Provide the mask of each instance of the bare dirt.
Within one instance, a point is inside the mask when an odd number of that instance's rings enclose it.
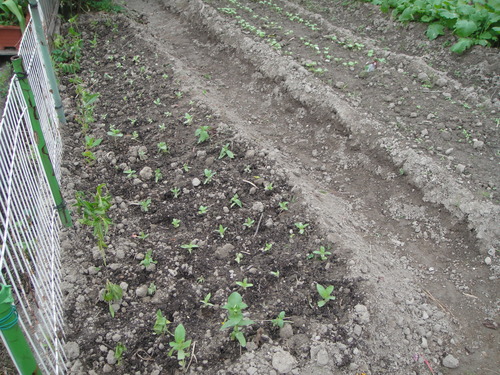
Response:
[[[188,373],[197,374],[498,374],[498,301],[499,199],[498,50],[475,48],[462,56],[452,56],[441,40],[427,42],[420,26],[400,26],[369,5],[357,2],[214,1],[130,1],[125,15],[88,15],[78,21],[85,45],[81,79],[91,91],[100,93],[95,122],[88,134],[103,139],[92,165],[83,160],[84,136],[76,122],[74,84],[66,76],[62,81],[69,126],[65,131],[65,193],[70,204],[77,190],[92,194],[99,183],[106,183],[113,202],[105,266],[90,229],[80,224],[63,234],[68,363],[73,374],[168,374],[180,371],[176,360],[167,355],[172,336],[152,333],[158,309],[169,320],[171,333],[182,322],[192,342]],[[249,344],[242,349],[221,326],[227,316],[223,307],[233,290],[241,293],[249,318],[256,322],[244,330]],[[113,319],[101,295],[107,280],[121,285],[125,292]],[[333,285],[336,299],[319,308],[316,284]],[[292,323],[280,329],[270,322],[282,310]],[[197,144],[196,129],[209,126],[210,140]],[[127,348],[119,365],[112,353],[119,341]],[[140,263],[149,249],[157,263],[146,268]],[[323,246],[330,253],[325,261],[313,253]],[[210,292],[214,306],[202,307],[201,301]],[[121,130],[123,137],[109,137],[110,126]],[[221,149],[226,145],[235,155],[221,157]],[[245,289],[235,283],[245,279],[254,286]],[[206,169],[216,172],[211,181],[204,181]],[[169,153],[157,149],[161,141],[169,145]],[[365,64],[376,61],[377,67],[368,73]],[[220,226],[229,228],[223,237],[216,231]],[[303,235],[295,223],[308,224]],[[146,212],[139,202],[152,200]],[[181,245],[197,244],[190,253]],[[237,194],[243,207],[230,200]],[[178,229],[172,225],[173,219],[181,220]],[[147,293],[153,282],[157,291]],[[163,175],[155,182],[156,169]],[[279,209],[287,201],[289,210]]]

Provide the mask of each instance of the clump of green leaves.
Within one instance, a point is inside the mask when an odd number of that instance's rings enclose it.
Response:
[[[326,288],[318,283],[316,286],[318,292],[322,299],[317,302],[317,303],[319,307],[323,307],[328,301],[337,299],[336,298],[336,297],[331,295],[334,289],[334,286],[330,285]]]
[[[173,356],[173,352],[177,352],[177,359],[180,366],[185,369],[186,363],[186,359],[190,356],[189,352],[185,351],[189,349],[192,340],[186,340],[186,334],[184,326],[180,323],[176,328],[174,334],[174,341],[170,342],[169,345],[172,349],[169,351],[168,356]]]
[[[105,291],[103,297],[104,301],[109,303],[108,304],[110,313],[113,318],[115,315],[115,311],[112,305],[114,303],[112,302],[117,302],[121,300],[123,295],[123,290],[119,285],[111,283],[108,279],[106,282]]]
[[[139,202],[140,208],[141,206],[141,211],[146,212],[148,212],[152,201],[151,198],[147,198],[146,200],[142,201]]]
[[[114,353],[114,357],[117,361],[117,365],[119,366],[122,364],[123,354],[127,349],[120,341],[116,346],[115,349]]]
[[[157,264],[157,261],[153,260],[152,251],[151,249],[147,251],[144,258],[144,259],[139,263],[145,267],[147,267],[151,265],[152,264]]]
[[[218,233],[219,233],[220,237],[223,238],[224,238],[225,233],[228,228],[223,226],[222,224],[219,224],[219,226],[217,230],[214,231]]]
[[[170,189],[171,193],[172,193],[174,198],[178,198],[180,194],[180,189],[177,187],[173,187],[175,188]]]
[[[283,328],[284,324],[287,323],[291,323],[291,321],[286,321],[285,311],[281,311],[276,318],[271,320],[272,325],[276,327]]]
[[[99,138],[95,138],[91,136],[87,135],[85,135],[85,151],[81,153],[86,159],[89,164],[93,164],[93,162],[97,159],[92,151],[92,149],[100,145],[103,139]]]
[[[220,329],[223,330],[233,327],[233,331],[231,333],[231,339],[237,339],[239,343],[242,347],[246,347],[246,339],[242,330],[243,327],[248,326],[255,323],[252,320],[248,319],[243,316],[243,310],[249,307],[242,300],[242,296],[237,292],[233,292],[228,298],[227,302],[222,308],[227,310],[228,317]]]
[[[198,138],[197,144],[202,143],[210,139],[209,130],[212,128],[209,126],[200,126],[195,132],[195,136],[199,137]]]
[[[288,211],[288,206],[289,202],[285,201],[281,201],[283,202],[279,202],[279,207],[280,211]]]
[[[178,228],[180,226],[181,220],[174,218],[172,220],[172,224],[174,228]]]
[[[200,247],[193,241],[192,240],[189,244],[184,244],[179,246],[182,248],[188,250],[188,251],[191,255],[193,249]]]
[[[168,154],[170,151],[168,144],[165,142],[159,142],[157,145],[158,151],[162,153]]]
[[[216,174],[216,172],[209,169],[204,169],[204,173],[205,179],[203,183],[203,184],[207,184],[212,181],[212,179]]]
[[[83,40],[80,33],[77,29],[76,16],[69,19],[70,26],[66,35],[66,37],[59,35],[55,35],[53,42],[52,57],[56,71],[60,74],[76,74],[81,68],[80,63],[82,55]]]
[[[231,203],[230,207],[238,206],[238,207],[242,208],[242,203],[240,199],[239,198],[238,194],[236,194],[231,198],[230,203]]]
[[[310,224],[305,224],[301,222],[296,222],[294,224],[299,231],[299,234],[304,234],[306,229],[309,225]]]
[[[97,240],[97,244],[103,258],[104,264],[106,264],[105,248],[108,246],[105,241],[105,237],[109,231],[109,227],[112,223],[111,219],[106,215],[111,206],[111,195],[105,193],[106,184],[101,184],[96,187],[96,192],[90,201],[85,200],[86,196],[84,192],[78,192],[75,194],[76,202],[74,206],[78,208],[78,213],[84,216],[78,222],[93,228],[93,234]]]
[[[204,298],[204,299],[200,301],[202,303],[202,307],[209,307],[214,306],[213,304],[209,302],[211,298],[211,293],[208,293]]]
[[[168,331],[167,326],[171,323],[167,318],[163,316],[162,312],[159,308],[156,313],[156,319],[154,325],[153,330],[156,335],[161,335]]]
[[[244,278],[244,280],[240,282],[239,281],[235,282],[235,284],[241,287],[246,290],[248,288],[252,287],[253,285],[253,284],[248,282],[247,278]]]
[[[246,220],[243,225],[248,228],[251,228],[254,224],[255,222],[256,221],[250,218],[246,218]]]
[[[233,159],[235,156],[233,152],[229,149],[229,143],[225,144],[227,145],[222,146],[218,159],[221,159],[227,156],[229,159]]]
[[[318,250],[313,251],[313,254],[317,255],[320,259],[320,260],[324,261],[328,259],[328,255],[331,255],[331,252],[325,250],[327,249],[323,246],[320,246],[320,249]]]

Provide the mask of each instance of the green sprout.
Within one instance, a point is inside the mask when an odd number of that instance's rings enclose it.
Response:
[[[235,156],[233,152],[229,149],[229,143],[225,144],[227,145],[222,146],[218,159],[221,159],[225,157],[226,156],[231,159],[233,159]]]
[[[285,201],[281,201],[283,202],[279,202],[279,209],[282,211],[288,211],[288,206],[289,202]]]
[[[244,280],[240,282],[240,281],[235,282],[235,284],[241,287],[246,290],[248,288],[253,286],[253,284],[252,283],[248,283],[247,278],[244,278]]]
[[[202,303],[202,307],[209,307],[214,306],[213,304],[209,302],[211,298],[211,293],[208,293],[204,298],[204,299],[200,301]]]
[[[238,194],[236,194],[231,198],[230,203],[231,203],[230,207],[234,207],[235,205],[241,208],[242,207],[242,203],[240,199],[239,198]]]
[[[174,198],[178,198],[180,194],[180,189],[177,187],[173,187],[175,188],[170,189],[171,193],[173,194]]]
[[[209,131],[212,128],[209,126],[200,126],[195,132],[195,136],[199,137],[197,142],[198,144],[202,143],[206,141],[210,138]]]
[[[207,213],[208,211],[208,206],[206,206],[200,205],[199,210],[198,208],[198,213],[199,215],[203,215]]]
[[[276,327],[283,328],[284,324],[287,323],[291,323],[293,322],[289,321],[284,320],[286,319],[285,312],[283,311],[281,311],[276,318],[271,320],[272,325]]]
[[[162,153],[168,154],[170,151],[168,144],[165,142],[159,142],[157,145],[158,151]]]
[[[297,222],[293,224],[299,229],[299,234],[304,234],[306,229],[309,225],[310,224],[304,224],[301,222]]]
[[[123,354],[127,349],[120,341],[116,346],[115,349],[114,353],[114,357],[117,361],[117,365],[119,366],[122,364]]]
[[[318,283],[316,286],[318,292],[322,298],[322,300],[319,300],[317,303],[319,307],[323,307],[327,302],[331,300],[335,300],[337,298],[334,296],[330,296],[334,289],[334,286],[330,285],[326,288],[321,285]]]
[[[152,254],[152,250],[148,250],[145,255],[144,259],[140,262],[140,264],[147,268],[149,266],[152,264],[157,264],[157,261],[153,260]]]
[[[193,242],[195,241],[191,241],[189,244],[184,244],[179,246],[182,247],[180,248],[187,249],[190,254],[192,253],[192,250],[199,247],[198,245]]]
[[[173,356],[173,352],[177,352],[177,358],[178,362],[182,369],[185,369],[186,365],[186,359],[190,356],[189,352],[185,351],[189,349],[192,340],[187,340],[186,342],[185,336],[186,334],[184,326],[180,323],[175,330],[174,335],[174,341],[170,342],[169,345],[172,349],[168,352],[168,356]]]
[[[216,174],[216,172],[209,169],[204,169],[205,180],[204,180],[203,184],[207,184],[212,181],[212,179]]]
[[[255,222],[256,221],[250,218],[247,218],[243,225],[248,228],[251,228],[254,224]]]
[[[157,168],[154,173],[155,175],[155,183],[158,183],[163,177],[163,175],[160,169],[161,168]]]
[[[249,307],[242,300],[241,295],[237,292],[233,292],[228,298],[227,302],[222,308],[227,310],[228,318],[221,327],[221,331],[232,327],[231,339],[237,339],[241,347],[246,347],[246,339],[241,329],[243,327],[248,326],[255,323],[251,320],[247,319],[243,316],[243,310]]]
[[[115,311],[112,305],[114,303],[112,302],[117,302],[121,300],[123,296],[123,290],[119,285],[111,283],[108,279],[106,282],[105,291],[103,297],[104,301],[108,303],[110,315],[114,318],[115,314]]]
[[[180,226],[181,220],[174,218],[171,223],[174,227],[174,228],[178,228]]]
[[[324,261],[327,260],[328,255],[331,255],[331,252],[327,251],[326,250],[324,246],[320,246],[320,249],[318,250],[313,251],[313,254],[318,255],[320,259],[320,260]]]
[[[152,201],[151,202],[151,198],[149,198],[143,201],[139,202],[140,208],[141,206],[141,211],[146,212],[148,212]]]
[[[224,239],[225,233],[228,228],[223,226],[222,224],[219,224],[219,226],[217,230],[215,230],[215,232],[219,233],[220,237]]]
[[[153,330],[156,335],[161,335],[165,333],[166,332],[168,332],[167,327],[171,322],[164,317],[161,310],[159,308],[156,313],[156,319],[154,325]]]

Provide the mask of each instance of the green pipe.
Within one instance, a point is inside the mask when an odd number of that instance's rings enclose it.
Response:
[[[22,332],[18,324],[18,316],[11,290],[11,286],[0,284],[0,330],[5,344],[18,371],[22,375],[37,375],[42,373],[37,364],[30,347]]]
[[[62,222],[67,227],[72,227],[72,222],[71,217],[61,193],[60,189],[47,149],[45,138],[41,127],[33,93],[27,79],[27,75],[24,70],[21,56],[13,56],[11,60],[14,71],[19,81],[23,95],[28,107],[28,111],[38,148],[44,170],[48,180],[55,204]]]
[[[56,77],[53,67],[49,49],[38,7],[39,5],[37,0],[29,0],[30,10],[33,25],[35,32],[35,37],[38,43],[40,52],[41,62],[45,70],[49,86],[53,97],[56,110],[60,124],[66,125],[66,120]]]

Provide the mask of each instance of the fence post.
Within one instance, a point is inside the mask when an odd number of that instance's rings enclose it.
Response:
[[[41,61],[47,76],[47,78],[54,101],[55,107],[60,124],[66,125],[66,119],[64,114],[64,110],[61,97],[59,91],[56,76],[54,72],[47,41],[43,27],[38,7],[39,5],[37,0],[29,0],[30,11],[32,19],[32,24],[35,31],[34,35],[39,47]]]
[[[18,316],[11,290],[11,286],[0,284],[0,330],[5,344],[17,369],[21,375],[40,375],[42,374],[37,364],[30,347],[23,334],[18,324]]]
[[[56,209],[58,210],[61,221],[67,227],[72,227],[72,222],[71,217],[61,193],[59,185],[49,156],[47,150],[46,142],[41,127],[33,93],[27,79],[27,75],[24,70],[22,62],[22,57],[18,56],[14,56],[11,60],[14,71],[19,81],[23,95],[28,107],[28,111],[34,133],[36,134],[37,146],[42,163],[54,200]]]

